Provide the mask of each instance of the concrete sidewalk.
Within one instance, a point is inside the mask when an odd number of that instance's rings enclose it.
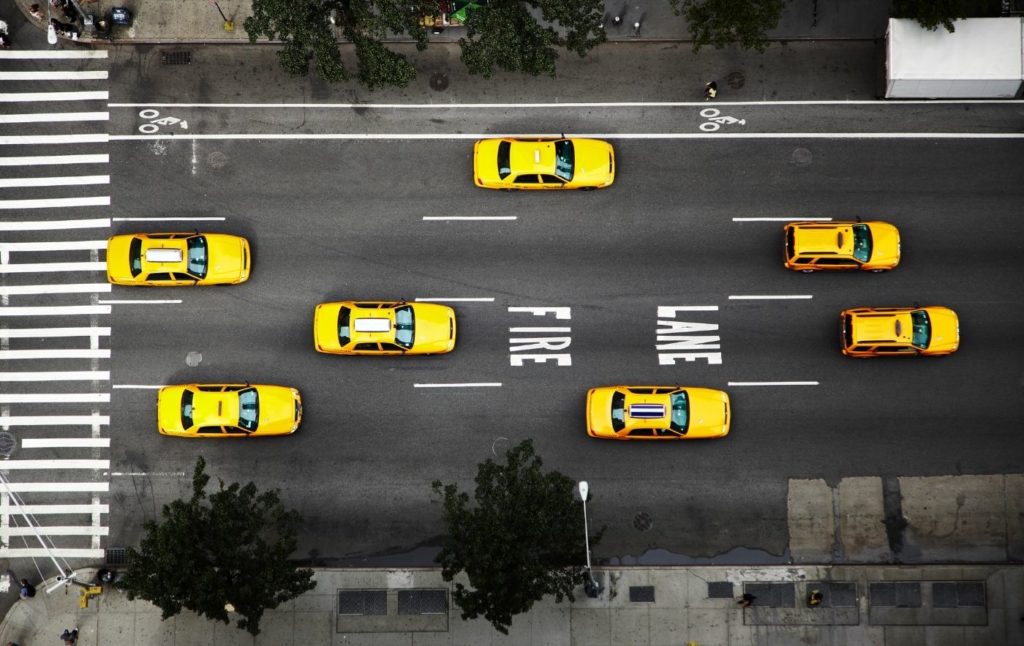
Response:
[[[17,601],[0,626],[0,644],[10,640],[22,646],[57,644],[57,637],[66,627],[80,629],[80,646],[213,646],[256,645],[295,646],[356,644],[481,646],[491,644],[618,646],[626,644],[724,646],[803,644],[906,646],[939,644],[1009,646],[1024,643],[1024,566],[802,566],[759,568],[706,567],[672,568],[604,568],[594,572],[605,588],[596,600],[579,594],[574,603],[557,604],[547,599],[516,619],[507,637],[482,620],[463,621],[451,603],[450,588],[437,569],[317,569],[315,589],[263,616],[259,637],[188,613],[161,622],[160,610],[146,602],[130,600],[110,587],[81,610],[76,587],[47,595],[42,584],[35,598]],[[804,600],[812,588],[824,593],[822,605],[810,609]],[[751,608],[741,609],[735,599],[745,591],[757,596]]]

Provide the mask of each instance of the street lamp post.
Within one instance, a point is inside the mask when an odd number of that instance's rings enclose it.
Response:
[[[589,547],[589,530],[586,509],[586,502],[589,490],[589,486],[587,481],[580,481],[578,484],[578,490],[583,504],[585,535],[586,557],[586,563],[588,578],[584,585],[584,590],[588,597],[596,598],[600,595],[602,588],[600,584],[594,578],[591,566],[591,557]]]

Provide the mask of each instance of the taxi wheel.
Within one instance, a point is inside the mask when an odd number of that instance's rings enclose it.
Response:
[[[595,190],[596,187],[588,186],[584,187],[581,187],[580,190],[583,191],[591,191]]]
[[[885,269],[874,269],[873,268],[872,273],[882,273],[886,271]]]
[[[801,272],[804,273],[808,274],[810,273],[814,273],[815,270],[811,269],[802,269]]]

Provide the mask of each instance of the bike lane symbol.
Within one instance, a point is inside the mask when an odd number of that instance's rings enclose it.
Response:
[[[177,125],[182,129],[187,130],[188,126],[187,121],[170,116],[160,118],[160,114],[157,110],[151,109],[146,109],[139,112],[139,117],[150,122],[139,126],[138,130],[144,134],[154,134],[158,132],[161,126],[170,126]]]
[[[745,125],[745,119],[739,119],[729,116],[720,116],[721,112],[715,108],[706,108],[700,111],[700,116],[708,120],[700,125],[699,130],[706,132],[714,132],[720,129],[724,125]]]

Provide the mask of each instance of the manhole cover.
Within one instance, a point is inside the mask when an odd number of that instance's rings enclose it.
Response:
[[[11,432],[4,431],[0,431],[0,455],[4,458],[10,458],[16,447],[16,440]]]
[[[791,158],[791,164],[798,166],[806,166],[811,164],[813,160],[813,154],[809,149],[803,148],[798,148],[793,151]]]
[[[175,51],[173,52],[163,52],[161,55],[161,62],[165,65],[189,65],[191,62],[191,52],[187,51]]]
[[[449,80],[446,74],[442,73],[435,73],[430,78],[430,87],[436,91],[444,91],[449,86]]]
[[[192,351],[187,354],[186,359],[186,364],[190,367],[194,367],[198,366],[201,362],[203,358],[201,352]]]
[[[745,84],[745,74],[738,71],[730,72],[726,77],[726,83],[733,89],[741,89]]]
[[[228,157],[225,153],[218,151],[210,153],[207,157],[207,161],[210,166],[214,168],[221,168],[227,164]]]
[[[633,524],[636,529],[640,531],[647,531],[651,529],[653,525],[653,519],[647,512],[639,512],[634,518]]]

